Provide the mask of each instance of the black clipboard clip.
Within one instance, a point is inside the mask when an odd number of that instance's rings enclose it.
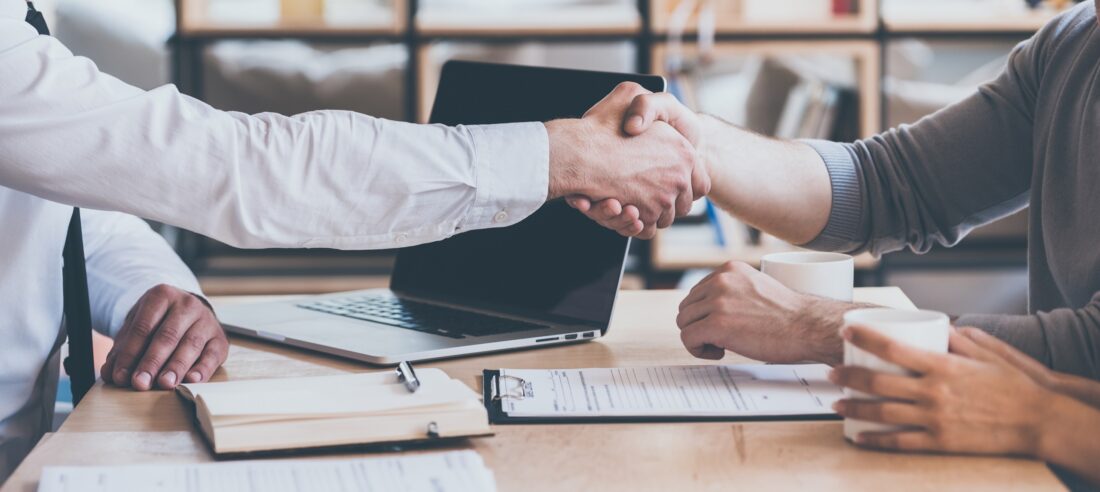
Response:
[[[493,389],[492,398],[493,401],[499,401],[507,399],[523,400],[531,396],[530,385],[522,378],[510,375],[502,375],[498,373],[492,376],[492,385]],[[510,392],[503,391],[502,384],[502,380],[510,380],[516,382],[516,388]]]
[[[398,365],[396,369],[398,380],[404,384],[406,388],[410,393],[414,393],[420,388],[421,384],[412,365],[405,361],[401,361]]]

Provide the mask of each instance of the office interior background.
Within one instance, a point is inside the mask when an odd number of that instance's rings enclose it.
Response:
[[[1011,49],[1072,2],[1009,0],[212,0],[39,0],[58,37],[77,54],[91,58],[101,69],[143,89],[171,83],[223,110],[293,114],[316,109],[347,109],[392,119],[422,122],[428,120],[440,66],[449,58],[603,70],[660,73],[670,78],[677,93],[688,105],[765,134],[788,138],[858,139],[918,119],[967,96],[1002,70]],[[857,282],[863,285],[898,285],[921,307],[953,313],[1022,313],[1026,305],[1026,217],[1022,213],[975,231],[954,249],[938,248],[924,256],[905,252],[859,259]],[[158,227],[198,275],[208,295],[305,294],[387,286],[393,252],[342,252],[318,250],[238,250],[186,231]],[[649,241],[634,243],[623,289],[687,288],[707,270],[731,259],[756,263],[763,254],[793,248],[727,217],[713,221],[700,211]],[[99,353],[111,342],[101,339]]]

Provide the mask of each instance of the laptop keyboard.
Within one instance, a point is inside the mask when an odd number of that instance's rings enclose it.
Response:
[[[422,303],[389,296],[360,296],[346,298],[326,299],[300,304],[300,308],[362,320],[374,322],[411,330],[459,339],[472,336],[484,336],[547,328],[547,326]]]

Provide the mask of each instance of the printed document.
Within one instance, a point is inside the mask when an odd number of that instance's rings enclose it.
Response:
[[[477,453],[472,451],[344,460],[283,460],[174,465],[141,465],[98,467],[47,467],[43,470],[38,492],[231,492],[245,491],[288,492],[324,491],[343,492],[375,491],[444,492],[479,492],[496,490],[492,474]]]
[[[842,390],[827,380],[828,366],[817,364],[796,365],[685,366],[532,370],[501,369],[499,381],[502,409],[509,417],[724,417],[833,415],[832,404],[843,396]]]

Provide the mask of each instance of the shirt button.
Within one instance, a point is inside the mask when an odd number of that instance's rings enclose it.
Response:
[[[494,223],[500,223],[504,222],[508,220],[509,216],[507,212],[502,210],[494,215],[493,220]]]
[[[408,235],[405,233],[398,233],[394,238],[394,242],[397,244],[402,244],[408,241]]]

